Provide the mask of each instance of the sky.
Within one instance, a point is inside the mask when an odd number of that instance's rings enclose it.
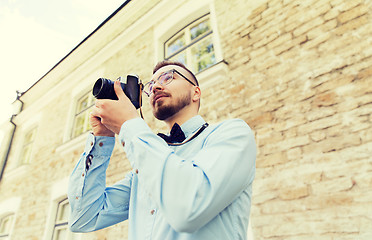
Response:
[[[24,92],[49,71],[55,65],[92,32],[126,0],[14,0],[0,0],[0,85],[0,124],[6,121],[9,121],[13,111],[11,104],[16,98],[16,90]]]

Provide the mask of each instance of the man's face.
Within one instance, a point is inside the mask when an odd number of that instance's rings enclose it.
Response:
[[[150,98],[150,104],[152,107],[153,113],[156,118],[160,120],[165,120],[172,116],[187,106],[191,104],[192,100],[191,90],[192,86],[188,81],[184,79],[175,72],[173,75],[173,80],[167,85],[163,86],[157,82],[154,84]],[[192,79],[190,75],[187,71],[180,67],[175,65],[168,65],[161,68],[155,72],[152,79],[156,81],[161,74],[170,70],[175,69],[183,74],[190,79]]]

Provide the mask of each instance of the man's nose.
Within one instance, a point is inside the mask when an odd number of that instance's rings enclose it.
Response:
[[[153,86],[152,91],[154,94],[155,92],[163,89],[164,87],[157,81],[156,80]]]

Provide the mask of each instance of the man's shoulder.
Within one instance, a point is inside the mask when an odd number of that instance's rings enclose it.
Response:
[[[240,128],[238,127],[246,128],[250,128],[248,124],[242,119],[238,118],[232,118],[234,119],[229,119],[221,121],[215,124],[211,124],[216,128],[225,127],[233,127]]]
[[[236,118],[237,119],[232,119],[224,120],[220,122],[211,124],[207,129],[209,129],[205,133],[205,144],[211,144],[224,142],[228,142],[236,144],[237,141],[240,145],[248,144],[254,142],[254,134],[250,127],[244,120]]]
[[[213,133],[219,134],[220,133],[228,133],[235,134],[239,133],[246,134],[250,134],[252,130],[251,129],[247,123],[243,120],[238,118],[233,118],[235,119],[229,119],[221,121],[220,122],[211,124],[209,130]]]

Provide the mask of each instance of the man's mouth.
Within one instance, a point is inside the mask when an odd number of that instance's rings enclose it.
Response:
[[[153,105],[158,101],[165,97],[168,97],[168,95],[164,93],[159,93],[155,95],[154,96],[153,101]]]

